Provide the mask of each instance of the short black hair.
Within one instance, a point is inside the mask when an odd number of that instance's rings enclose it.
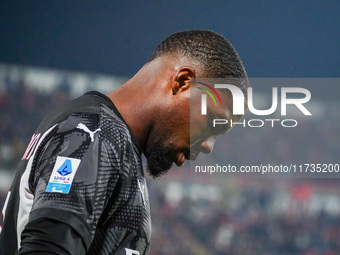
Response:
[[[238,85],[245,95],[247,94],[247,87],[249,87],[246,71],[238,54],[230,42],[223,36],[215,32],[207,30],[189,30],[175,33],[169,36],[158,45],[154,51],[149,61],[168,53],[176,53],[181,56],[196,60],[203,69],[205,74],[205,78],[242,78],[243,82]]]

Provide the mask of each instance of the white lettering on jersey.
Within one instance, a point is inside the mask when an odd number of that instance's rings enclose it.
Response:
[[[3,224],[5,220],[5,215],[8,203],[11,193],[11,191],[9,191],[6,198],[2,212],[2,219],[3,223],[2,221]],[[2,230],[2,227],[0,224],[0,234]]]
[[[101,131],[101,129],[97,129],[94,131],[92,131],[86,126],[82,123],[79,123],[77,126],[77,128],[82,130],[88,133],[89,133],[91,140],[92,143],[94,140],[94,134],[97,132]]]
[[[144,193],[145,184],[141,184],[138,178],[137,180],[139,189],[140,189],[143,202],[144,207],[145,206],[145,202]]]
[[[33,134],[33,135],[28,146],[27,147],[27,148],[21,160],[29,160],[29,159],[31,156],[35,148],[35,146],[36,146],[41,134],[39,133],[37,134]]]
[[[134,250],[126,248],[125,247],[126,253],[126,255],[140,255],[139,251]]]
[[[18,251],[20,248],[21,238],[21,234],[28,221],[30,212],[32,208],[34,195],[32,193],[29,188],[29,182],[28,182],[33,162],[34,156],[41,143],[44,139],[57,125],[58,124],[56,124],[45,132],[42,136],[38,143],[36,145],[34,151],[31,156],[30,156],[24,172],[22,176],[21,175],[19,190],[19,206],[17,218],[17,231]]]

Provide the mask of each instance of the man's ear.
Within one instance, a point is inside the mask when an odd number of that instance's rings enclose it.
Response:
[[[189,66],[183,66],[185,67],[181,67],[173,78],[172,85],[172,89],[173,95],[186,90],[190,88],[190,85],[191,79],[195,77],[195,69]]]

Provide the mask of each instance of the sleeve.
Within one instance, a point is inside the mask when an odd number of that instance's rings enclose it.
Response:
[[[36,247],[36,251],[51,251],[52,246],[56,254],[77,254],[75,249],[80,251],[88,249],[93,239],[97,225],[111,195],[119,186],[121,175],[121,150],[116,150],[114,145],[110,144],[102,137],[99,126],[91,123],[88,118],[80,120],[76,118],[71,118],[60,124],[57,131],[51,139],[42,145],[41,151],[33,162],[33,171],[30,176],[32,185],[31,189],[34,194],[33,204],[28,223],[22,233],[21,251],[30,251],[29,247]],[[66,250],[64,253],[60,253],[60,249]],[[70,240],[75,243],[70,244]]]
[[[82,243],[82,239],[79,235],[73,228],[68,225],[58,221],[42,217],[40,217],[35,220],[30,221],[26,226],[22,234],[22,246],[18,255],[43,254],[47,255],[50,254],[78,255],[86,253],[85,247],[87,246]]]

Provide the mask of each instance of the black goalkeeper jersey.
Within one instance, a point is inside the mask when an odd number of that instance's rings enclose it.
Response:
[[[149,254],[151,227],[148,193],[142,166],[141,151],[135,137],[109,98],[97,92],[90,92],[59,109],[54,111],[45,118],[34,134],[21,160],[18,171],[7,197],[0,220],[0,255],[25,254],[66,254],[95,254],[138,255]]]

